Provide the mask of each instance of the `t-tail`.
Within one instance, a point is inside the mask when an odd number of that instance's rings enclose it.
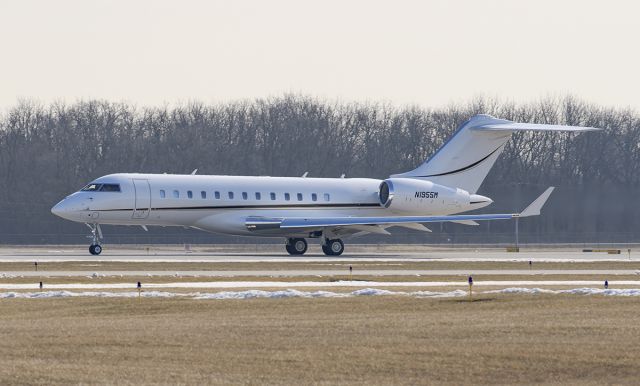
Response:
[[[477,192],[479,188],[503,150],[512,133],[516,131],[526,130],[535,131],[559,131],[578,132],[600,130],[596,128],[571,126],[519,123],[496,118],[489,115],[476,115],[461,125],[449,140],[434,154],[426,161],[415,169],[405,173],[390,176],[397,177],[424,179],[443,185],[463,189],[472,194]]]

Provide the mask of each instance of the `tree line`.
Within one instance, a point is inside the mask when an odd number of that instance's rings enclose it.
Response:
[[[307,171],[316,177],[362,177],[385,178],[392,174],[411,170],[427,158],[470,116],[481,113],[520,122],[549,123],[598,127],[605,130],[583,134],[518,132],[514,134],[479,192],[495,199],[491,211],[520,209],[550,185],[558,187],[543,217],[520,223],[523,233],[538,241],[592,237],[600,239],[622,234],[629,241],[638,241],[638,207],[635,201],[640,185],[640,117],[635,110],[597,106],[572,97],[552,98],[521,104],[486,98],[476,98],[464,104],[452,104],[445,107],[399,106],[388,103],[354,103],[330,101],[302,95],[286,95],[278,97],[211,104],[192,102],[175,106],[145,107],[101,100],[44,104],[23,99],[0,114],[0,243],[54,241],[56,236],[83,234],[83,226],[54,218],[48,211],[57,201],[98,176],[117,172],[188,173],[197,168],[200,174],[298,176]],[[511,229],[511,224],[498,223],[475,228],[446,224],[441,230],[447,235],[478,233],[485,239]],[[425,235],[414,235],[422,242],[430,242]]]

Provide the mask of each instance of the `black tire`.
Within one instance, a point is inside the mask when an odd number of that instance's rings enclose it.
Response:
[[[330,249],[333,256],[337,256],[341,255],[344,251],[344,244],[341,239],[332,239],[334,240],[329,240],[328,244],[328,248]]]
[[[326,241],[326,245],[322,245],[322,249],[325,254],[325,255],[332,256],[337,256],[341,255],[344,251],[344,244],[341,239],[332,239]]]
[[[96,244],[94,245],[90,245],[89,250],[89,252],[93,255],[98,255],[102,252],[102,248],[100,245]]]
[[[292,248],[289,244],[285,244],[285,248],[287,252],[291,255],[294,255],[295,253]]]
[[[293,238],[288,240],[286,247],[287,252],[292,255],[302,255],[307,251],[308,247],[308,245],[305,239],[301,238]]]

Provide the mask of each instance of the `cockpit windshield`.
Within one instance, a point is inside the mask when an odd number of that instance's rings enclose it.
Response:
[[[102,184],[102,186],[100,189],[100,191],[109,192],[120,192],[120,185],[118,184]]]
[[[90,191],[111,192],[120,192],[120,185],[118,184],[102,184],[90,183],[80,190],[83,191]]]
[[[102,186],[101,184],[97,184],[91,183],[81,189],[81,191],[98,191],[101,187]]]

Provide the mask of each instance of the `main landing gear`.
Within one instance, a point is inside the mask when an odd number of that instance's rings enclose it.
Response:
[[[102,246],[100,245],[100,241],[103,237],[101,229],[99,224],[86,224],[91,231],[92,235],[88,237],[92,238],[92,242],[89,248],[89,252],[93,255],[99,255],[102,251]]]
[[[308,245],[304,238],[288,238],[285,248],[290,255],[302,255],[307,251]]]
[[[340,239],[324,239],[322,245],[322,249],[325,255],[332,256],[337,256],[341,255],[344,251],[344,242]],[[287,252],[291,255],[302,255],[307,251],[308,247],[307,241],[303,238],[288,238],[285,247]]]
[[[322,245],[322,249],[325,255],[332,256],[337,256],[341,255],[344,251],[344,244],[341,239],[327,239]]]

